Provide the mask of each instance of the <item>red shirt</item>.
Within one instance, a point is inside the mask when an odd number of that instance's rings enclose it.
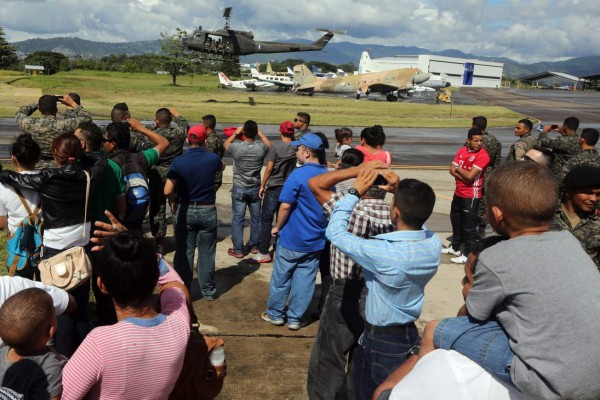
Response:
[[[486,169],[490,162],[490,158],[486,150],[482,148],[475,152],[468,150],[468,146],[463,146],[458,151],[452,163],[454,165],[459,166],[463,169],[470,171],[472,167],[481,170],[475,177],[472,183],[467,185],[461,179],[456,179],[456,186],[455,195],[465,198],[481,198],[482,196],[481,187]]]
[[[364,159],[363,163],[366,163],[370,161],[376,160],[381,161],[385,163],[389,166],[391,166],[391,155],[389,152],[382,150],[375,154],[370,153],[364,146],[356,145],[355,149],[359,150],[364,154]]]

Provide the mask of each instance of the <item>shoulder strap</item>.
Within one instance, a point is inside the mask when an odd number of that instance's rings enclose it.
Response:
[[[40,204],[36,205],[36,207],[33,213],[32,213],[30,208],[20,189],[16,188],[13,189],[16,193],[29,216],[35,216],[39,213],[40,209]]]
[[[84,211],[83,230],[83,234],[82,234],[84,241],[86,237],[86,227],[87,213],[88,203],[90,188],[90,177],[89,173],[85,170],[83,170],[86,176],[86,193]]]

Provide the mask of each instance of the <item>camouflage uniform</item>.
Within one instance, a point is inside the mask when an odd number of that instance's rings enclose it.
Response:
[[[59,118],[55,116],[47,115],[37,118],[31,116],[38,108],[37,104],[30,104],[19,109],[16,114],[16,121],[23,132],[31,134],[33,138],[40,145],[41,151],[41,160],[36,167],[40,169],[50,167],[56,167],[51,149],[53,139],[64,133],[73,133],[81,122],[92,121],[91,114],[81,106],[77,106],[73,108],[74,118]]]
[[[294,135],[294,140],[299,140],[304,134],[311,133],[311,131],[308,127],[306,130],[297,130]]]
[[[531,149],[537,144],[537,140],[530,134],[526,134],[519,138],[511,147],[507,156],[506,161],[517,160],[523,160],[526,153]]]
[[[578,154],[570,158],[562,167],[557,177],[558,180],[561,185],[564,178],[568,173],[572,169],[578,166],[585,165],[591,165],[600,168],[600,155],[596,149],[583,150]]]
[[[484,180],[491,174],[496,167],[498,167],[501,161],[501,156],[502,144],[496,137],[484,131],[483,138],[483,142],[482,147],[487,151],[490,158],[490,162],[486,170]],[[485,198],[485,193],[483,193],[477,212],[477,221],[481,238],[484,238],[485,230],[487,224]],[[482,181],[482,189],[484,183]]]
[[[173,119],[177,126],[159,127],[154,126],[150,128],[158,133],[169,141],[169,145],[149,172],[150,205],[149,209],[149,213],[151,232],[154,237],[159,238],[165,237],[167,229],[166,210],[166,198],[164,195],[164,188],[166,181],[166,177],[170,166],[174,158],[182,154],[185,141],[187,136],[188,124],[187,120],[181,116],[178,116]]]
[[[577,226],[572,227],[568,218],[559,204],[559,206],[555,213],[550,229],[554,231],[567,230],[571,232],[580,242],[585,251],[592,259],[600,271],[600,219],[595,215],[593,213],[586,217],[581,219]]]
[[[222,159],[225,151],[224,146],[224,142],[215,132],[211,132],[213,133],[208,134],[205,144],[207,150],[216,154]],[[223,176],[223,171],[218,171],[215,175],[215,193],[219,189],[222,184]]]
[[[555,156],[554,162],[552,168],[554,175],[558,177],[561,172],[564,165],[570,158],[578,154],[582,151],[579,144],[578,135],[565,135],[555,138],[547,138],[547,132],[541,132],[538,137],[538,142],[544,147],[552,149]]]

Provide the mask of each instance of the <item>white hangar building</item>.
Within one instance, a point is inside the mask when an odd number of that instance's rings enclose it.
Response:
[[[456,87],[466,86],[479,87],[488,87],[495,88],[501,86],[503,67],[503,63],[492,62],[475,59],[466,59],[432,55],[400,55],[392,57],[387,57],[375,59],[371,59],[368,52],[364,51],[361,56],[358,73],[362,73],[383,71],[406,68],[419,68],[424,72],[428,72],[432,74],[445,76],[446,80]]]

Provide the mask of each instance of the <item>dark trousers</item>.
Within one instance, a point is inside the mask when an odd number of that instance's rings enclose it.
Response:
[[[353,377],[356,393],[356,399],[361,400],[370,400],[376,388],[394,371],[405,361],[409,350],[420,342],[418,330],[414,324],[409,324],[402,328],[397,326],[398,332],[388,333],[378,333],[367,327],[360,339],[353,356]]]
[[[264,196],[262,200],[261,217],[260,235],[258,248],[260,253],[267,254],[269,251],[271,244],[272,237],[271,232],[273,225],[274,218],[278,211],[279,205],[279,197],[282,187],[282,186],[272,188],[267,188],[264,193]]]
[[[346,365],[352,366],[351,355],[364,328],[364,322],[361,312],[361,294],[364,288],[364,280],[356,280],[340,285],[331,285],[328,292],[321,315],[319,329],[311,353],[309,365],[307,387],[309,399],[325,399],[332,400],[337,398],[348,399],[354,399],[354,386],[351,377],[351,370],[346,375]]]
[[[477,213],[479,205],[481,199],[469,198],[465,198],[454,195],[451,205],[450,214],[450,218],[453,232],[452,243],[453,250],[459,250],[464,243],[464,255],[468,255],[472,251],[476,249],[478,236],[477,231]]]
[[[57,352],[67,357],[71,357],[77,348],[85,338],[90,329],[89,313],[88,310],[89,302],[90,282],[89,280],[80,286],[74,289],[69,290],[68,293],[74,297],[78,308],[70,314],[64,314],[57,317],[57,327],[54,339],[55,343],[54,346]],[[47,247],[44,247],[44,252],[43,259],[47,259],[62,252],[67,249],[60,250]]]
[[[167,199],[164,195],[164,188],[166,181],[157,170],[151,169],[149,173],[150,207],[149,205],[149,216],[151,232],[152,236],[158,239],[163,239],[166,235],[167,230],[166,203]]]

